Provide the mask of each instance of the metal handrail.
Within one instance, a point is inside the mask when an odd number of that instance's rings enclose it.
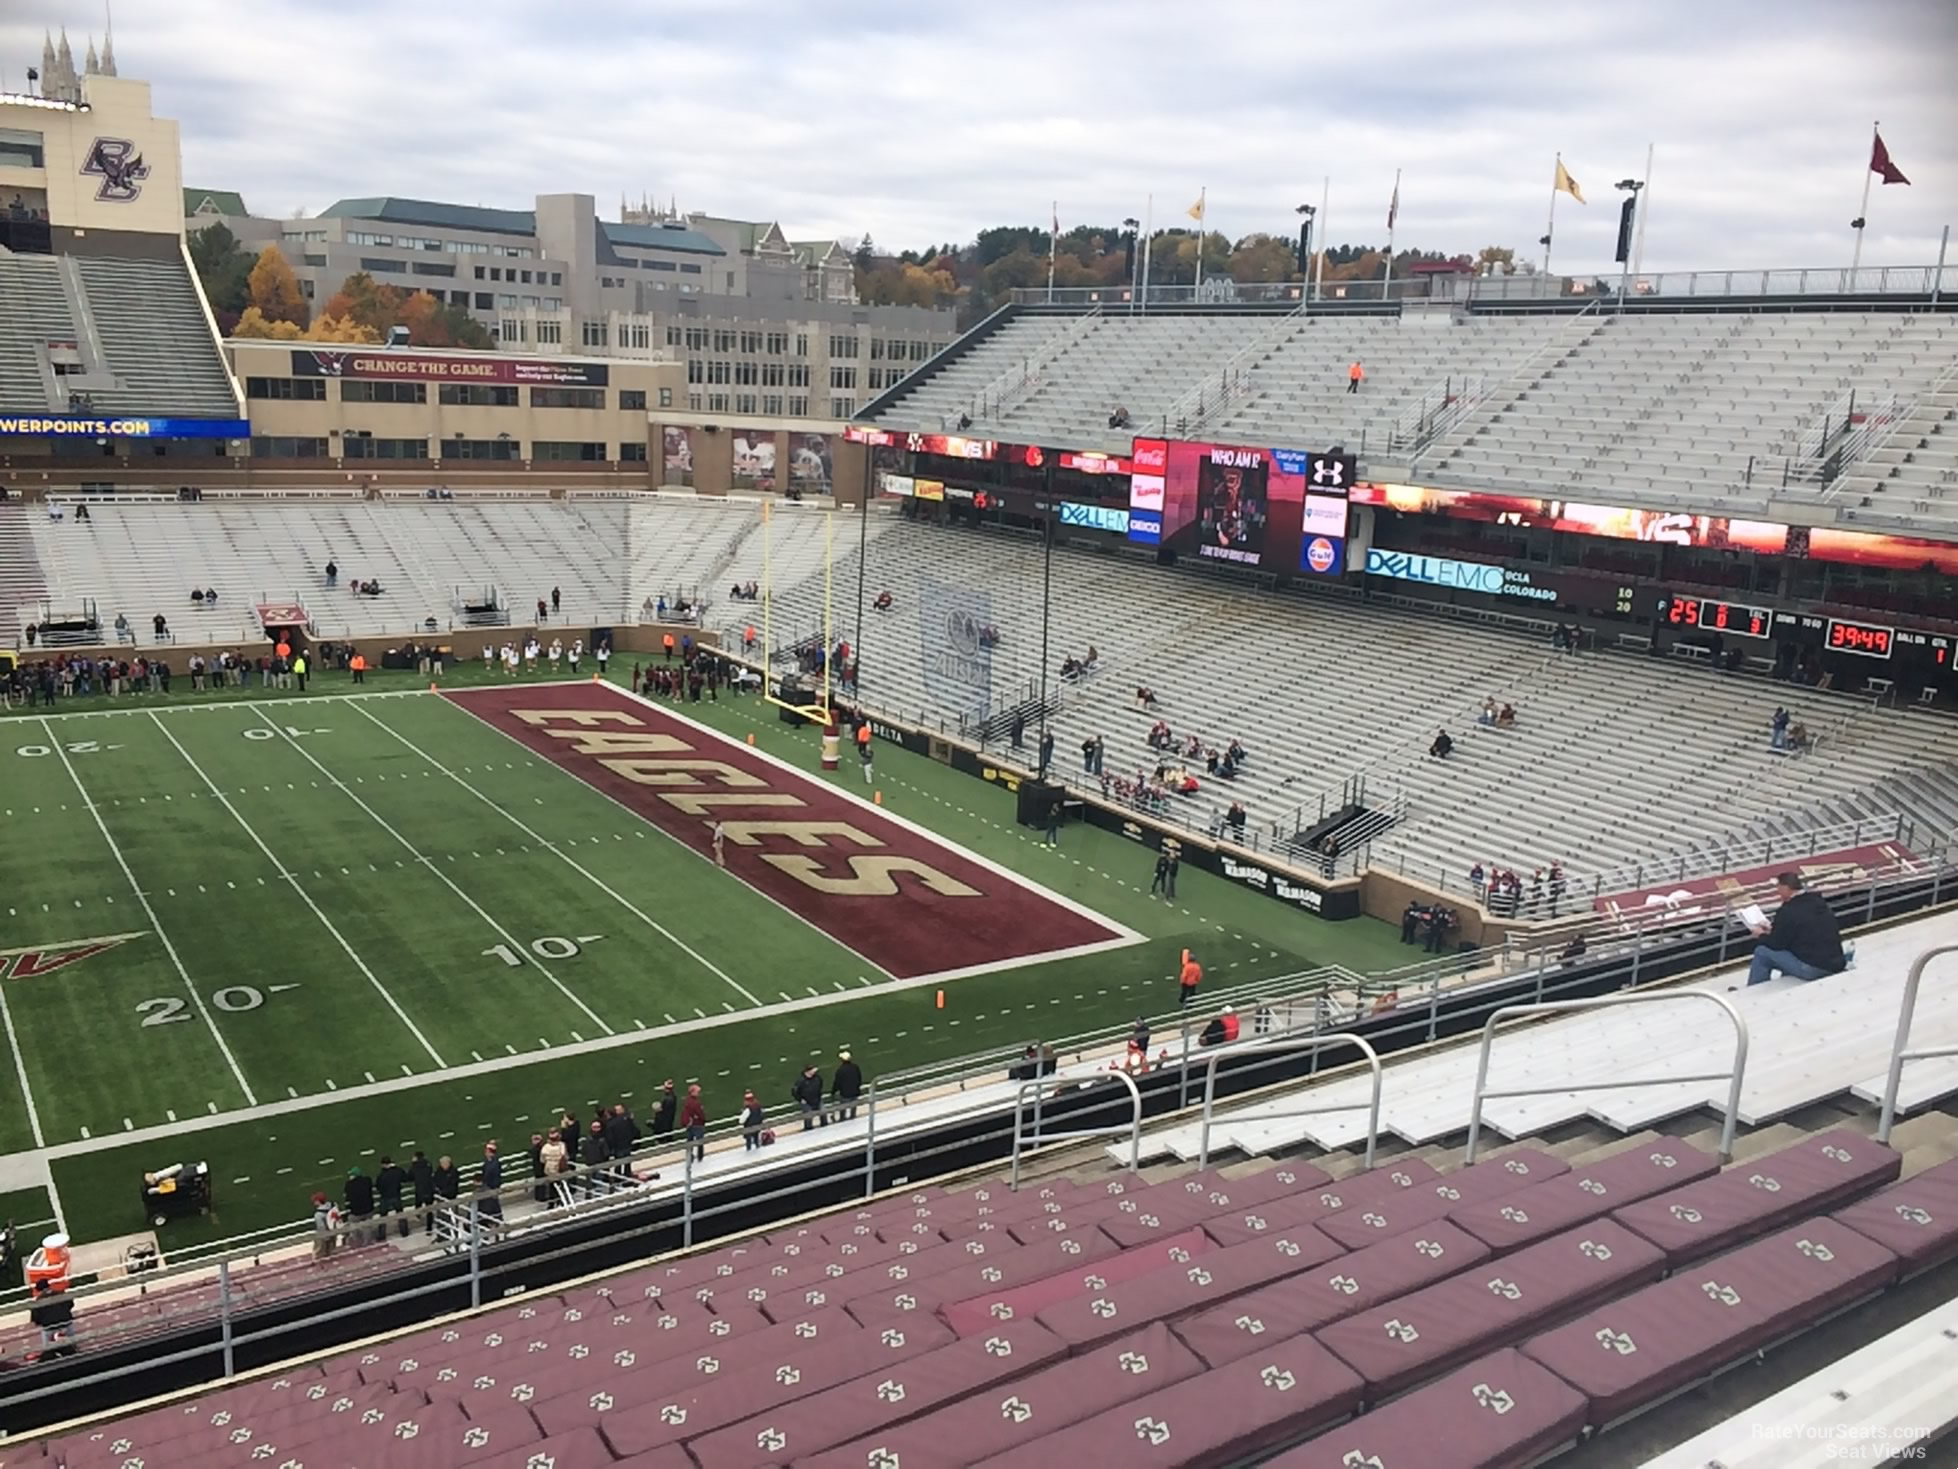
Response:
[[[1081,1129],[1059,1133],[1039,1134],[1037,1121],[1034,1144],[1103,1136],[1128,1131],[1131,1139],[1130,1173],[1140,1172],[1140,1137],[1143,1105],[1139,1086],[1126,1071],[1117,1070],[1105,1074],[1122,1082],[1130,1092],[1133,1111],[1129,1127]],[[1036,1106],[1040,1092],[1045,1086],[1082,1085],[1081,1079],[1049,1075],[1021,1082],[1016,1091],[1009,1188],[1018,1191],[1020,1175],[1020,1156],[1024,1144],[1025,1104],[1030,1089],[1036,1094]]]
[[[1364,1053],[1373,1076],[1364,1164],[1370,1170],[1375,1162],[1384,1075],[1378,1053],[1370,1041],[1353,1032],[1272,1037],[1213,1054],[1207,1062],[1198,1161],[1199,1170],[1208,1167],[1218,1064],[1225,1058],[1275,1051],[1295,1052],[1299,1047],[1312,1054],[1337,1045],[1352,1045]],[[1258,1120],[1314,1115],[1332,1111],[1351,1111],[1350,1103],[1277,1112],[1259,1112]]]
[[[1520,393],[1542,373],[1539,365],[1550,354],[1567,352],[1588,341],[1609,319],[1602,311],[1603,298],[1593,298],[1565,324],[1506,374],[1485,379],[1482,392],[1462,402],[1457,412],[1450,418],[1447,428],[1452,429],[1504,391]],[[1409,474],[1417,473],[1420,460],[1440,439],[1444,430],[1436,429],[1415,447],[1409,458]]]
[[[1101,318],[1103,309],[1098,304],[1074,320],[1071,324],[1014,366],[1010,367],[969,400],[968,408],[973,419],[995,421],[1011,407],[1017,405],[1029,385],[1037,381],[1042,370],[1088,333]]]
[[[1894,406],[1888,422],[1878,431],[1867,433],[1852,461],[1846,461],[1841,470],[1825,490],[1823,496],[1825,500],[1834,497],[1855,465],[1863,464],[1888,445],[1920,407],[1936,396],[1951,391],[1958,382],[1958,362],[1953,362],[1940,371],[1927,388],[1906,403],[1900,397],[1890,400]]]
[[[1483,1028],[1464,1164],[1474,1164],[1480,1137],[1484,1101],[1489,1098],[1536,1096],[1580,1090],[1728,1080],[1730,1085],[1721,1134],[1720,1161],[1731,1162],[1749,1041],[1746,1023],[1735,1006],[1720,995],[1701,990],[1679,990],[1505,1006],[1493,1011]],[[1705,1000],[1721,1008],[1735,1028],[1736,1041],[1733,1066],[1729,1071],[1631,1080],[1614,1079],[1589,1086],[1544,1086],[1524,1088],[1489,1089],[1486,1081],[1495,1028],[1506,1018],[1608,1008],[1616,1006],[1693,999]]]
[[[1958,1056],[1958,1045],[1928,1047],[1915,1050],[1907,1049],[1913,1024],[1918,992],[1925,968],[1931,959],[1944,955],[1958,953],[1958,944],[1935,946],[1916,957],[1908,973],[1901,1002],[1898,1028],[1887,1075],[1876,1142],[1887,1147],[1892,1133],[1903,1066],[1907,1061]]]
[[[1308,302],[1303,300],[1298,307],[1282,316],[1238,350],[1216,373],[1225,388],[1213,397],[1210,377],[1189,389],[1165,410],[1162,416],[1165,424],[1177,424],[1179,435],[1194,436],[1221,404],[1238,395],[1230,386],[1254,369],[1249,363],[1251,359],[1284,342],[1302,321],[1308,319]]]

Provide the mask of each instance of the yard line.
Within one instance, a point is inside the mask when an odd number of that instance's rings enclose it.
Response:
[[[5,1001],[4,986],[0,986],[0,1019],[4,1025],[36,1149],[46,1146],[36,1105],[10,1011]]]
[[[432,1059],[438,1069],[446,1069],[447,1063],[337,927],[297,879],[211,779],[207,773],[151,710],[151,720],[272,865],[278,876],[282,877],[322,924],[325,929]]]
[[[364,800],[280,726],[260,710],[260,719],[357,805],[418,862],[435,875],[476,913],[514,950],[526,947]],[[544,963],[533,956],[531,960],[542,974],[609,1036],[614,1031],[572,991],[559,980]]]
[[[753,993],[558,846],[547,839],[514,814],[482,793],[408,738],[358,705],[350,705],[354,710],[383,730],[471,795],[503,816],[532,840],[558,857],[617,903],[756,1006],[764,1004]]]
[[[212,1016],[145,892],[140,887],[121,850],[110,833],[100,812],[75,770],[63,744],[43,716],[44,732],[92,817],[110,852],[144,911],[185,987],[197,1011],[205,1023],[249,1105],[257,1105],[256,1096],[230,1048],[221,1035]]]

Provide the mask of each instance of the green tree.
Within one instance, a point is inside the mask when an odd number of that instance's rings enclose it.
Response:
[[[251,256],[241,248],[233,232],[220,222],[195,231],[189,236],[188,247],[192,265],[207,300],[215,312],[234,318],[250,304],[249,279],[253,264]]]
[[[276,244],[268,244],[261,252],[249,275],[250,303],[266,320],[288,322],[302,329],[307,325],[310,313],[292,268]]]

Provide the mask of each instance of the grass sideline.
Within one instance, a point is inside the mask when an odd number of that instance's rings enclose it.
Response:
[[[208,1157],[218,1181],[215,1219],[168,1226],[169,1238],[221,1236],[299,1218],[313,1188],[335,1191],[348,1166],[417,1147],[474,1158],[491,1135],[510,1148],[562,1108],[623,1096],[644,1110],[665,1075],[700,1078],[715,1116],[730,1113],[746,1085],[777,1102],[804,1057],[828,1069],[838,1045],[849,1044],[869,1073],[1107,1023],[1167,1002],[1177,951],[1195,947],[1215,978],[1247,979],[1333,961],[1368,970],[1405,957],[1389,927],[1366,919],[1330,925],[1192,869],[1175,906],[1147,897],[1150,855],[1113,833],[1070,827],[1055,853],[1013,824],[1013,797],[924,757],[880,746],[877,782],[890,809],[1149,936],[1134,948],[957,980],[940,1012],[929,993],[862,985],[851,955],[758,898],[590,790],[437,699],[391,699],[363,705],[490,799],[478,799],[395,740],[343,701],[315,700],[291,725],[348,736],[314,743],[315,769],[299,750],[308,737],[244,739],[252,712],[219,695],[176,695],[159,721],[113,701],[70,701],[56,712],[105,715],[53,723],[124,751],[73,756],[85,780],[102,813],[136,873],[182,868],[186,822],[196,831],[195,873],[250,888],[192,910],[178,953],[204,993],[255,989],[266,1036],[226,1021],[247,1078],[314,1063],[296,1111],[257,1120],[213,1119],[181,1139],[103,1146],[53,1161],[69,1228],[83,1240],[140,1229],[139,1172],[182,1157]],[[113,952],[72,965],[62,1001],[21,1035],[25,1052],[52,1056],[63,1078],[35,1089],[50,1144],[69,1106],[112,1130],[142,1105],[191,1116],[165,1099],[216,1069],[208,1028],[189,1017],[125,1034],[111,1028],[166,963],[151,954],[147,972],[116,973]],[[845,1004],[739,1019],[584,1055],[555,1054],[585,1023],[532,967],[578,974],[574,990],[615,1025],[686,1012],[626,1015],[645,987],[644,929],[556,857],[525,842],[499,811],[512,811],[618,889],[658,896],[658,916],[759,995],[841,985],[861,992]],[[476,1076],[430,1078],[383,1096],[333,1099],[323,1082],[432,1067],[348,954],[365,959],[446,1060],[468,1062],[483,1013],[547,1032]],[[93,822],[74,808],[34,827],[39,900],[53,907],[84,873],[100,888],[122,881]],[[606,933],[572,961],[518,967],[537,996],[508,988],[490,923],[434,881],[333,780],[371,805],[516,939]],[[814,770],[817,734],[783,725],[759,699],[688,704],[687,715]],[[259,877],[278,884],[277,865],[246,836],[246,822],[282,861],[298,833],[311,859],[300,883],[348,942],[344,949],[296,896],[267,909]],[[315,1021],[277,1021],[276,975],[333,996]],[[8,1066],[0,1080],[0,1126],[10,1150],[23,1143],[20,1089]],[[660,960],[662,995],[680,985],[697,1002],[719,985],[667,955]],[[192,762],[212,778],[244,822],[202,788]],[[413,674],[372,680],[373,691],[421,687]],[[392,845],[403,867],[356,868]],[[502,857],[461,857],[486,850],[487,833],[507,834]],[[153,733],[158,723],[178,732],[181,754]],[[155,899],[167,933],[184,922]],[[7,982],[18,1025],[24,985]],[[17,923],[2,948],[61,936],[18,937]],[[333,675],[318,692],[348,691]],[[862,785],[849,765],[834,778]]]

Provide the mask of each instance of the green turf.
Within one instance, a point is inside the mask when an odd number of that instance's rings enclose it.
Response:
[[[732,1111],[744,1086],[780,1102],[800,1060],[850,1044],[868,1073],[1100,1025],[1170,1004],[1178,950],[1193,946],[1222,984],[1334,961],[1361,970],[1399,962],[1405,952],[1378,922],[1325,923],[1187,867],[1176,905],[1147,897],[1151,855],[1115,834],[1071,827],[1053,852],[1012,824],[1013,796],[926,758],[880,747],[877,776],[887,806],[1148,936],[1137,947],[955,981],[940,1012],[929,989],[890,989],[854,955],[567,774],[442,700],[414,697],[254,706],[204,699],[0,727],[0,806],[19,852],[0,912],[0,950],[158,928],[144,937],[45,975],[7,981],[5,995],[46,1144],[91,1140],[90,1150],[53,1164],[71,1230],[85,1240],[141,1228],[137,1175],[176,1158],[208,1157],[219,1182],[216,1220],[169,1226],[173,1237],[230,1234],[300,1217],[311,1190],[335,1185],[351,1162],[418,1146],[474,1158],[486,1137],[520,1141],[559,1109],[624,1095],[645,1108],[662,1077],[700,1078],[716,1116]],[[813,768],[816,740],[753,699],[688,705],[688,714]],[[34,1146],[13,1065],[0,1065],[0,1152]],[[727,1022],[575,1056],[559,1048],[669,1022]],[[102,1147],[120,1131],[210,1117],[189,1136]],[[332,1099],[371,1076],[429,1078],[385,1097]],[[856,996],[821,1008],[727,1020],[811,992]],[[259,1102],[317,1099],[284,1116],[225,1121],[249,1096]],[[538,958],[528,947],[539,939],[583,940],[576,955]],[[495,1068],[445,1080],[439,1072],[480,1059]],[[66,757],[17,753],[55,743],[75,747]]]

